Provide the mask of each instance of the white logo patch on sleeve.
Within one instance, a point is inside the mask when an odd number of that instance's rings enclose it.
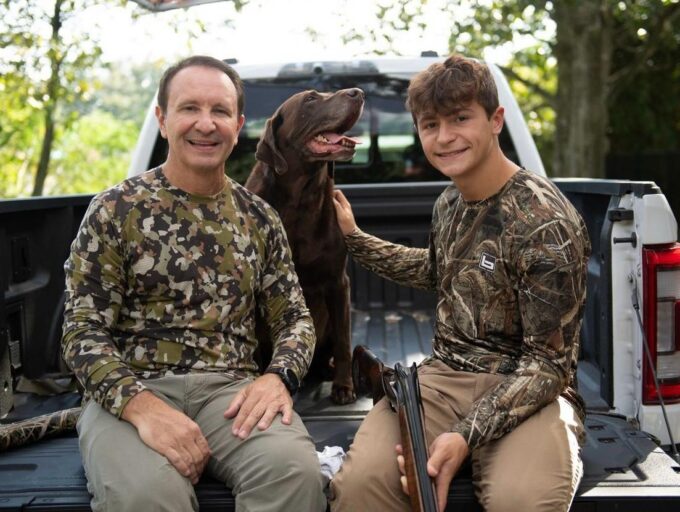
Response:
[[[484,270],[492,273],[495,269],[496,263],[496,257],[491,255],[487,253],[482,253],[480,259],[479,263],[479,267]]]

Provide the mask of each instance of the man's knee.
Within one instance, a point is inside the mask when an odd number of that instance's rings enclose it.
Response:
[[[230,471],[234,477],[228,480],[233,485],[233,491],[236,498],[236,511],[259,511],[284,512],[304,510],[322,512],[326,507],[326,500],[323,490],[323,481],[317,456],[311,441],[301,442],[297,439],[281,440],[273,446],[269,439],[261,437],[253,441],[247,457],[239,467],[232,467]]]
[[[284,441],[282,440],[270,449],[263,450],[262,459],[265,464],[261,467],[267,474],[267,478],[274,479],[286,477],[302,483],[321,483],[321,475],[319,461],[314,446],[311,442],[302,442],[298,440]]]
[[[487,496],[483,497],[481,501],[485,511],[490,512],[566,512],[569,508],[573,495],[569,488],[559,489],[547,487],[539,482],[534,483],[528,482],[521,483],[511,478],[495,484]]]
[[[519,479],[516,472],[509,471],[506,477],[494,479],[489,483],[486,494],[479,499],[487,512],[565,512],[569,510],[580,481],[582,468],[580,461],[576,461],[575,466],[570,474],[568,464],[563,468],[545,468],[545,472],[527,472]]]
[[[198,511],[198,504],[191,483],[170,466],[157,471],[137,475],[133,478],[126,478],[122,473],[120,479],[101,479],[102,482],[90,481],[88,487],[93,496],[91,508],[95,511],[135,512],[143,510],[172,512],[179,510]]]
[[[331,499],[341,501],[346,497],[364,497],[369,493],[376,489],[385,485],[383,481],[377,475],[348,468],[344,468],[335,475],[330,484],[331,490]]]
[[[396,466],[396,457],[385,458],[377,457],[372,459],[363,457],[359,460],[349,460],[332,480],[330,485],[331,507],[332,511],[375,510],[408,510],[408,502],[400,487],[398,470]]]

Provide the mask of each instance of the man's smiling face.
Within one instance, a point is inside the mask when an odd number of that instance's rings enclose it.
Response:
[[[503,126],[503,110],[501,106],[489,117],[483,107],[474,100],[447,115],[425,111],[417,117],[417,128],[424,152],[430,163],[443,174],[453,180],[467,180],[475,176],[488,160],[495,146],[495,141]]]
[[[202,66],[192,66],[179,71],[171,80],[168,90],[168,105],[165,113],[158,106],[156,112],[162,136],[168,140],[169,150],[167,164],[175,167],[181,171],[190,171],[206,173],[217,172],[224,173],[224,164],[237,142],[238,135],[245,119],[237,111],[237,93],[234,85],[228,76],[220,70]]]

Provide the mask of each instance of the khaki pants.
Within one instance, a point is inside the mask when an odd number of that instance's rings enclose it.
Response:
[[[314,445],[298,415],[294,414],[292,426],[283,425],[278,417],[266,431],[259,431],[256,427],[246,440],[240,440],[231,433],[231,420],[224,419],[223,414],[236,393],[251,381],[247,380],[235,381],[219,374],[195,374],[160,378],[144,382],[154,393],[173,407],[185,413],[199,425],[213,453],[204,471],[231,488],[236,500],[237,512],[292,511],[324,511],[326,507],[319,464]],[[167,511],[178,512],[199,510],[192,483],[177,472],[167,459],[145,445],[132,425],[113,416],[93,401],[86,405],[78,424],[80,449],[88,481],[88,489],[93,496],[91,506],[94,511],[137,512]]]
[[[485,510],[492,512],[565,511],[569,508],[582,474],[578,440],[583,431],[583,426],[567,400],[560,398],[533,415],[508,434],[472,451],[473,482],[478,499]],[[331,482],[331,508],[332,512],[409,511],[410,505],[400,486],[394,445],[401,443],[397,416],[384,398],[369,413],[359,429],[342,469]],[[449,430],[458,419],[466,415],[474,401],[503,379],[499,376],[455,371],[442,362],[435,360],[419,368],[419,380],[424,408],[426,437],[428,446],[440,434]]]

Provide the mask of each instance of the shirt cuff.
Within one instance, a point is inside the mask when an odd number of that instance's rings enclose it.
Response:
[[[102,407],[107,410],[116,417],[120,418],[126,405],[134,396],[147,389],[142,382],[133,376],[125,376],[114,383],[110,386],[103,398]]]

